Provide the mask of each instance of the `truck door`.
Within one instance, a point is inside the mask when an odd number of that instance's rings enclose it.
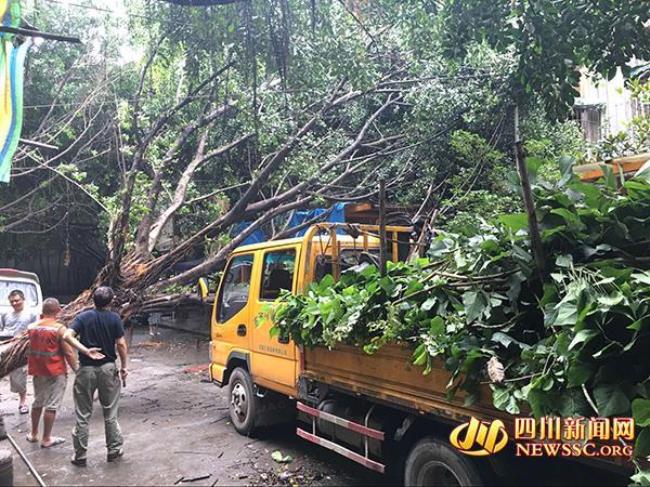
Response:
[[[225,270],[219,290],[218,297],[213,312],[211,332],[212,344],[211,375],[216,380],[223,383],[223,373],[228,361],[233,355],[241,358],[248,355],[254,326],[249,304],[254,257],[253,253],[233,256]]]
[[[253,337],[253,343],[252,370],[254,381],[264,386],[289,395],[295,395],[296,379],[296,348],[293,342],[288,341],[284,342],[279,341],[278,337],[271,337],[269,333],[272,323],[268,318],[264,318],[257,324]],[[281,289],[296,292],[296,270],[298,259],[298,246],[270,249],[261,254],[260,271],[255,273],[259,280],[253,288],[255,294],[252,298],[253,305],[251,307],[256,315],[275,300],[280,294]]]

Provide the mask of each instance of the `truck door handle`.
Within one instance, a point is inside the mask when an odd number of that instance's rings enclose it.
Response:
[[[240,336],[246,336],[247,332],[247,330],[246,325],[242,324],[241,324],[237,326],[237,335]]]

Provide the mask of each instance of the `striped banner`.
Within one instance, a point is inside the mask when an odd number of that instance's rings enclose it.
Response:
[[[23,117],[23,85],[24,63],[27,52],[31,44],[31,39],[27,39],[17,47],[13,44],[15,35],[6,33],[0,33],[0,182],[8,183],[10,179],[12,157],[16,150],[22,127]],[[21,11],[19,0],[0,0],[0,16],[3,26],[19,27]]]

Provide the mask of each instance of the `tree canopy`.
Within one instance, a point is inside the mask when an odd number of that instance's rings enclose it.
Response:
[[[49,243],[56,248],[68,241],[73,257],[83,249],[104,266],[97,279],[128,291],[124,301],[176,288],[220,267],[228,253],[259,227],[273,239],[288,235],[286,225],[293,211],[341,202],[376,201],[378,179],[387,179],[390,202],[408,208],[421,225],[444,224],[461,231],[480,225],[480,218],[520,207],[519,197],[511,184],[512,103],[520,104],[526,153],[548,160],[568,151],[579,157],[585,148],[575,121],[557,121],[571,103],[580,65],[606,76],[633,57],[647,58],[647,13],[638,2],[531,2],[437,1],[425,2],[328,0],[319,2],[272,0],[249,2],[174,2],[135,0],[126,4],[111,2],[86,6],[43,3],[25,6],[25,20],[43,30],[80,35],[83,47],[47,41],[31,52],[27,66],[25,138],[56,146],[54,150],[23,145],[15,158],[13,181],[0,195],[0,238],[16,255]]]

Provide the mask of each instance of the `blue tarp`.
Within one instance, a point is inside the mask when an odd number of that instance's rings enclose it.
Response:
[[[346,203],[337,203],[329,209],[319,208],[307,211],[295,211],[289,223],[289,228],[293,228],[313,219],[318,216],[329,213],[320,221],[334,223],[341,223],[345,222],[345,207]],[[263,231],[258,229],[245,239],[240,245],[246,245],[258,243],[266,241],[268,237]],[[240,233],[249,226],[252,222],[240,222],[231,229],[231,235],[235,236]],[[299,237],[305,235],[308,227],[294,233],[291,237]]]
[[[307,211],[298,211],[294,213],[289,223],[289,228],[293,228],[313,219],[318,216],[328,212],[329,210],[329,214],[322,221],[333,223],[341,223],[345,222],[345,203],[337,203],[329,209],[319,208]],[[307,232],[308,227],[296,232],[293,236],[296,237],[302,236]]]
[[[243,241],[240,245],[246,245],[264,242],[268,239],[266,235],[261,229],[256,230]],[[252,222],[243,221],[233,226],[231,230],[231,236],[236,236],[247,228]]]

